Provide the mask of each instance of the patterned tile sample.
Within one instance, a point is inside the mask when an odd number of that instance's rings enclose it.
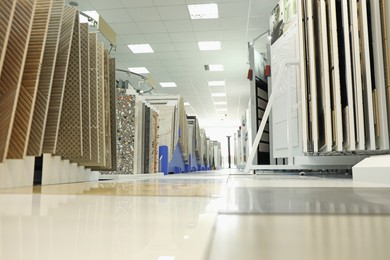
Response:
[[[135,136],[135,119],[136,95],[127,95],[125,89],[116,89],[116,144],[117,170],[114,172],[103,172],[103,174],[121,174],[126,175],[134,173],[134,146],[135,142],[134,138]]]
[[[1,74],[2,67],[4,60],[5,54],[6,52],[4,51],[7,47],[10,32],[14,14],[16,4],[16,0],[4,0],[0,1],[0,72]]]
[[[144,104],[143,105],[145,108],[145,114],[143,123],[144,129],[144,138],[143,147],[144,145],[143,154],[144,158],[143,163],[144,161],[143,168],[143,173],[149,173],[150,153],[150,107],[149,107]]]
[[[23,159],[27,151],[28,140],[32,119],[32,113],[36,98],[37,87],[40,73],[44,50],[52,1],[50,0],[36,0],[36,7],[32,25],[32,31],[29,42],[19,95],[15,115],[15,120],[13,126],[7,158],[10,159]]]
[[[105,156],[106,158],[105,128],[105,119],[104,112],[105,100],[104,95],[105,97],[104,86],[104,48],[103,43],[97,43],[97,61],[96,65],[97,71],[97,113],[98,119],[97,123],[98,133],[98,166],[104,166],[106,161]]]
[[[3,162],[6,158],[13,124],[15,115],[17,101],[20,90],[20,88],[27,51],[27,46],[29,41],[33,16],[35,8],[35,3],[27,0],[21,0],[16,2],[15,12],[12,23],[7,48],[3,50],[5,53],[3,65],[0,77],[0,158],[0,162]]]
[[[75,25],[78,20],[78,14],[77,10],[69,6],[65,6],[64,10],[60,36],[59,45],[58,47],[54,75],[50,97],[44,140],[43,149],[43,153],[55,153],[57,141],[60,117],[63,99],[63,95],[66,79],[66,75],[69,63],[69,59],[73,33]]]
[[[32,156],[40,156],[42,153],[42,149],[45,131],[46,122],[49,104],[49,99],[51,92],[51,88],[53,80],[58,45],[62,22],[62,18],[64,6],[64,0],[53,0],[46,39],[43,58],[39,79],[38,87],[36,95],[36,100],[33,111],[33,115],[30,133],[29,134],[29,140],[28,144],[27,155]]]
[[[89,48],[89,34],[88,30],[89,26],[87,23],[81,23],[80,26],[80,37],[81,71],[81,90],[82,100],[81,104],[82,118],[82,157],[78,162],[91,162],[91,130],[90,126],[91,122],[90,109],[90,68],[89,55],[90,57]]]
[[[116,141],[116,97],[115,99],[116,93],[115,94],[116,90],[115,91],[116,83],[116,71],[115,60],[114,58],[110,58],[109,66],[110,72],[109,81],[110,79],[110,113],[111,139],[111,171],[116,171],[117,167]]]
[[[90,133],[91,159],[90,163],[86,162],[81,164],[87,167],[90,166],[98,165],[99,163],[98,126],[98,115],[97,111],[98,105],[97,100],[98,102],[97,73],[97,35],[95,32],[89,33],[89,76],[90,110],[89,109],[90,116]]]
[[[80,36],[80,31],[79,16],[77,15],[73,30],[72,39],[64,89],[63,91],[62,106],[59,112],[60,113],[60,117],[56,148],[54,153],[72,161],[80,159],[82,156],[82,133],[81,102],[82,104],[81,95],[81,85]]]
[[[155,136],[155,131],[154,120],[155,118],[154,113],[155,113],[153,109],[150,109],[150,128],[149,153],[149,159],[150,157],[149,164],[149,168],[148,173],[154,173],[154,168],[155,158],[154,154]]]
[[[159,117],[158,112],[154,111],[153,115],[154,129],[154,133],[153,138],[154,136],[153,149],[153,154],[154,158],[153,169],[152,173],[156,173],[159,172],[159,142],[158,131],[159,127],[158,123]]]

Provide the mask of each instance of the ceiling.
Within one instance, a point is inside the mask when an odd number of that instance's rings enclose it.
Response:
[[[150,72],[150,76],[157,82],[173,82],[177,83],[177,88],[162,88],[159,84],[154,94],[181,94],[189,105],[185,106],[187,114],[198,116],[201,127],[232,126],[239,126],[240,118],[245,114],[249,100],[249,82],[247,78],[248,66],[248,43],[269,29],[269,14],[278,1],[274,0],[108,0],[75,0],[78,4],[78,8],[82,11],[89,11],[96,10],[110,25],[117,34],[117,50],[112,52],[112,56],[116,58],[117,68],[124,69],[131,67],[146,67]],[[187,7],[188,4],[205,4],[213,2],[218,4],[219,18],[213,19],[191,20]],[[132,44],[150,44],[155,53],[143,54],[133,54],[126,45]],[[221,41],[221,50],[209,51],[200,51],[198,47],[198,41]],[[204,66],[208,64],[221,64],[225,67],[223,72],[216,72],[206,71]],[[256,42],[256,48],[261,52],[265,50],[267,36]],[[219,87],[208,87],[208,81],[225,81],[225,86]],[[212,92],[226,92],[226,97],[213,97]],[[227,103],[227,105],[215,105],[214,101]]]

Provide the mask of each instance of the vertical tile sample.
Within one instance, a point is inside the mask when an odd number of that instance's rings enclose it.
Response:
[[[14,16],[12,21],[11,30],[9,36],[9,40],[6,49],[4,49],[5,53],[3,65],[0,77],[0,158],[0,162],[3,162],[6,158],[10,141],[11,133],[15,115],[17,100],[18,100],[27,51],[27,46],[29,41],[33,16],[35,8],[35,3],[28,0],[21,0],[16,3]]]
[[[114,58],[110,58],[109,63],[109,74],[110,72],[109,78],[110,84],[109,82],[110,94],[110,113],[111,141],[111,171],[116,171],[117,167],[116,141],[116,101],[115,97],[116,77],[116,71],[115,60]]]
[[[43,151],[45,153],[55,153],[56,149],[59,126],[63,99],[63,95],[69,63],[69,59],[72,42],[72,37],[75,25],[78,20],[78,11],[72,7],[66,6],[64,8],[63,18],[56,60],[54,74],[50,96],[45,132],[44,136]]]
[[[2,0],[0,3],[0,73],[1,75],[2,66],[4,61],[5,53],[7,53],[3,50],[6,50],[9,38],[9,36],[13,19],[16,4],[16,0]]]
[[[82,104],[81,83],[80,36],[80,32],[79,15],[76,15],[73,32],[67,70],[65,78],[65,83],[62,100],[62,106],[59,112],[59,122],[56,148],[54,151],[55,154],[72,161],[79,160],[82,156],[82,119],[81,102]]]
[[[120,174],[124,175],[133,174],[134,170],[134,156],[135,148],[134,150],[135,138],[135,117],[136,95],[126,95],[126,91],[123,89],[116,89],[116,110],[117,108],[116,117],[116,159],[117,159],[115,172],[110,172],[110,174]],[[104,174],[108,174],[105,171]]]
[[[144,149],[143,157],[144,155],[143,168],[143,173],[149,173],[150,150],[150,132],[151,134],[150,127],[150,107],[149,107],[144,104],[145,110],[145,114],[143,123],[144,127],[144,141],[143,143]]]
[[[38,87],[33,111],[31,128],[28,142],[27,155],[32,156],[40,156],[42,153],[43,142],[44,138],[46,121],[48,112],[49,102],[54,74],[57,54],[57,49],[59,44],[59,40],[61,29],[64,6],[64,0],[53,0],[52,5],[44,50],[43,58],[40,71]]]
[[[27,148],[30,129],[31,129],[32,113],[35,104],[38,82],[40,73],[48,26],[49,18],[52,2],[51,0],[36,0],[36,5],[34,17],[32,23],[32,31],[29,42],[19,95],[15,114],[15,118],[11,135],[10,143],[7,158],[12,159],[23,159],[27,152]]]
[[[98,133],[98,165],[95,166],[104,166],[106,159],[106,155],[105,132],[105,124],[104,103],[105,99],[104,86],[104,48],[103,43],[97,43],[97,61],[96,65],[97,71],[97,115],[98,119],[97,123]]]
[[[90,111],[89,109],[90,117],[90,141],[91,151],[90,155],[91,161],[82,163],[80,164],[89,167],[95,166],[99,164],[99,148],[98,141],[99,143],[98,134],[98,123],[99,117],[97,112],[98,106],[98,98],[97,75],[97,35],[94,31],[89,34],[89,90],[90,96],[89,95],[90,104]]]
[[[81,23],[80,26],[80,60],[81,66],[80,70],[81,74],[81,98],[82,128],[82,157],[76,160],[77,163],[90,162],[91,160],[91,130],[90,126],[91,122],[90,107],[90,68],[89,33],[89,27],[88,23]]]

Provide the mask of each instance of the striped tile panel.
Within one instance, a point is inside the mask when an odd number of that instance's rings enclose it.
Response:
[[[23,159],[26,154],[28,141],[32,118],[32,113],[34,105],[39,77],[48,27],[49,17],[51,10],[52,0],[36,0],[36,7],[32,27],[32,31],[28,47],[26,61],[23,73],[23,76],[15,116],[7,158],[12,159]]]
[[[53,80],[55,65],[57,54],[57,50],[59,43],[59,38],[61,30],[63,12],[64,10],[64,0],[52,0],[52,7],[49,20],[49,24],[46,39],[41,69],[35,103],[34,106],[32,121],[27,150],[27,156],[40,156],[42,153],[42,149],[44,137],[47,114],[49,103],[49,99],[51,92],[51,88]]]
[[[33,16],[35,7],[35,3],[28,0],[19,0],[16,4],[14,16],[12,22],[8,45],[5,50],[5,54],[3,66],[0,77],[0,158],[0,162],[3,162],[6,158],[10,141],[12,127],[14,120],[18,95],[19,95],[23,69],[25,64],[28,43],[30,35]]]

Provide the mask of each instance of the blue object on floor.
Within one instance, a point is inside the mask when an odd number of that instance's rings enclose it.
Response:
[[[164,173],[164,175],[167,175],[168,173],[168,146],[159,146],[159,150],[160,166],[160,171]]]
[[[171,161],[169,162],[168,169],[168,173],[182,173],[185,169],[185,164],[184,159],[182,155],[181,148],[179,143],[177,143]]]

